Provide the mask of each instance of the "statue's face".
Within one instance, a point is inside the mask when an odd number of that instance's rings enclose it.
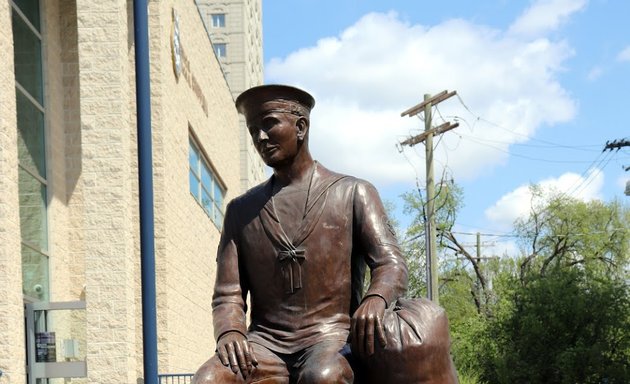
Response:
[[[255,147],[263,160],[267,165],[273,168],[285,165],[290,164],[299,152],[302,142],[298,137],[302,123],[298,124],[299,117],[291,113],[276,108],[264,111],[253,118],[247,120],[247,125]]]

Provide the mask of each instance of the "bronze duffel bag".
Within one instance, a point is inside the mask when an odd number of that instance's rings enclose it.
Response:
[[[450,340],[447,317],[443,308],[424,298],[406,299],[402,298],[385,311],[383,322],[387,344],[383,349],[377,342],[375,348],[375,353],[363,362],[362,370],[364,382],[371,384],[419,384],[458,383],[457,374],[450,353]]]

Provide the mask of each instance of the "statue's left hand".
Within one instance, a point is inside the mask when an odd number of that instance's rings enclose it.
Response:
[[[240,369],[243,378],[247,378],[251,374],[254,367],[258,365],[258,362],[246,337],[240,333],[235,331],[231,331],[221,336],[217,342],[217,353],[222,364],[231,369],[233,373],[237,373]]]
[[[362,303],[353,315],[351,327],[351,343],[353,352],[358,354],[363,360],[374,353],[374,348],[375,336],[382,347],[385,347],[386,341],[383,325],[383,319],[386,303],[382,297],[378,296],[368,296]]]

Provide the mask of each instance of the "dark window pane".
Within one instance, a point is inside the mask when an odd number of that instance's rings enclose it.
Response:
[[[43,106],[43,92],[41,42],[39,39],[16,12],[13,12],[14,57],[15,71],[15,80],[35,99]]]
[[[48,261],[48,257],[47,256],[24,245],[22,245],[22,265],[23,287],[23,293],[28,296],[34,298],[44,301],[47,301],[49,297],[49,284]]]
[[[39,4],[39,0],[14,0],[14,2],[18,7],[22,13],[26,16],[30,23],[40,32],[40,21]]]
[[[37,247],[43,251],[47,251],[47,214],[46,187],[39,181],[30,174],[19,167],[19,192],[20,214],[20,220],[21,240]]]
[[[32,104],[29,99],[24,96],[21,91],[16,90],[16,101],[18,133],[18,156],[20,164],[45,179],[46,175],[44,135],[44,114]]]

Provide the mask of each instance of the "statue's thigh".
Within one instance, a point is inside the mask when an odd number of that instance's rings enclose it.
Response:
[[[289,384],[289,373],[283,360],[278,357],[266,348],[254,343],[250,343],[258,364],[250,376],[244,378],[240,372],[234,374],[230,368],[223,365],[216,354],[210,359],[202,365],[195,375],[193,383],[198,384]]]
[[[343,352],[344,348],[345,342],[333,341],[319,343],[306,349],[295,365],[298,384],[322,384],[326,383],[335,384],[352,383],[354,376],[352,368]]]

